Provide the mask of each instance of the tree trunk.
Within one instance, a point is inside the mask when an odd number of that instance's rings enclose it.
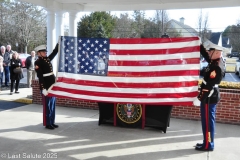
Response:
[[[24,50],[25,52],[23,53],[27,53],[27,45],[25,45]]]

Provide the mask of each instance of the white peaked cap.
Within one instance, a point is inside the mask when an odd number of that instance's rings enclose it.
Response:
[[[222,51],[223,49],[224,48],[220,46],[212,43],[212,44],[209,45],[209,49],[207,50],[217,50]]]
[[[46,49],[46,45],[41,45],[39,46],[34,49],[36,52],[41,51],[48,51]]]
[[[203,44],[204,47],[208,50],[217,50],[222,51],[224,48],[220,46],[215,44],[208,40],[206,40]]]

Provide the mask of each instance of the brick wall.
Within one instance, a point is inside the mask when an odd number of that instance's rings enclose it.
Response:
[[[222,89],[220,89],[221,99],[217,106],[216,117],[216,121],[220,123],[235,124],[236,124],[240,125],[240,90]],[[174,106],[171,117],[179,118],[184,119],[195,120],[199,120],[200,118],[200,107],[190,106]]]
[[[240,125],[240,90],[226,89],[220,89],[221,99],[219,103],[218,103],[216,115],[216,121],[220,123],[235,124]],[[199,107],[191,106],[174,106],[173,108],[171,117],[183,119],[196,120],[200,120],[200,109]],[[98,109],[98,107],[97,103],[94,103],[89,101],[81,100],[77,100],[61,98],[57,98],[57,103],[55,103],[59,106],[72,107],[81,108],[94,109]],[[38,81],[39,80],[34,80],[32,84],[33,98],[33,103],[38,104],[42,104],[42,99],[39,88]]]

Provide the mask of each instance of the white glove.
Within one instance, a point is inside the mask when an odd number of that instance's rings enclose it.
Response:
[[[197,97],[196,97],[193,102],[193,105],[196,106],[200,106],[200,102],[201,103]]]
[[[49,95],[48,94],[47,90],[45,88],[43,91],[42,89],[42,94],[45,96]]]

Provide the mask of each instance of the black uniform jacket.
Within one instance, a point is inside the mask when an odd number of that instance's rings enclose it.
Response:
[[[45,74],[51,73],[53,72],[53,68],[51,62],[54,57],[55,57],[58,52],[58,45],[57,45],[51,54],[47,57],[41,57],[39,56],[37,60],[36,60],[34,64],[35,68],[35,70],[37,73],[37,77],[39,78],[39,82],[40,90],[46,89],[47,91],[51,86],[51,85],[55,83],[55,76],[54,74],[47,76],[42,76]]]
[[[200,47],[200,52],[201,54],[209,64],[208,65],[205,70],[203,81],[201,85],[200,94],[199,92],[198,99],[203,103],[208,103],[212,104],[217,103],[220,99],[219,88],[216,86],[221,82],[223,75],[223,71],[219,65],[219,63],[220,59],[211,60],[205,48],[204,48],[202,44]],[[214,91],[212,95],[209,97],[211,90],[213,90]]]
[[[23,73],[14,73],[13,70],[18,67],[21,67],[22,69],[22,63],[21,59],[16,59],[12,58],[10,61],[10,67],[11,65],[10,70],[10,79],[13,80],[19,80],[23,78],[24,78]]]

